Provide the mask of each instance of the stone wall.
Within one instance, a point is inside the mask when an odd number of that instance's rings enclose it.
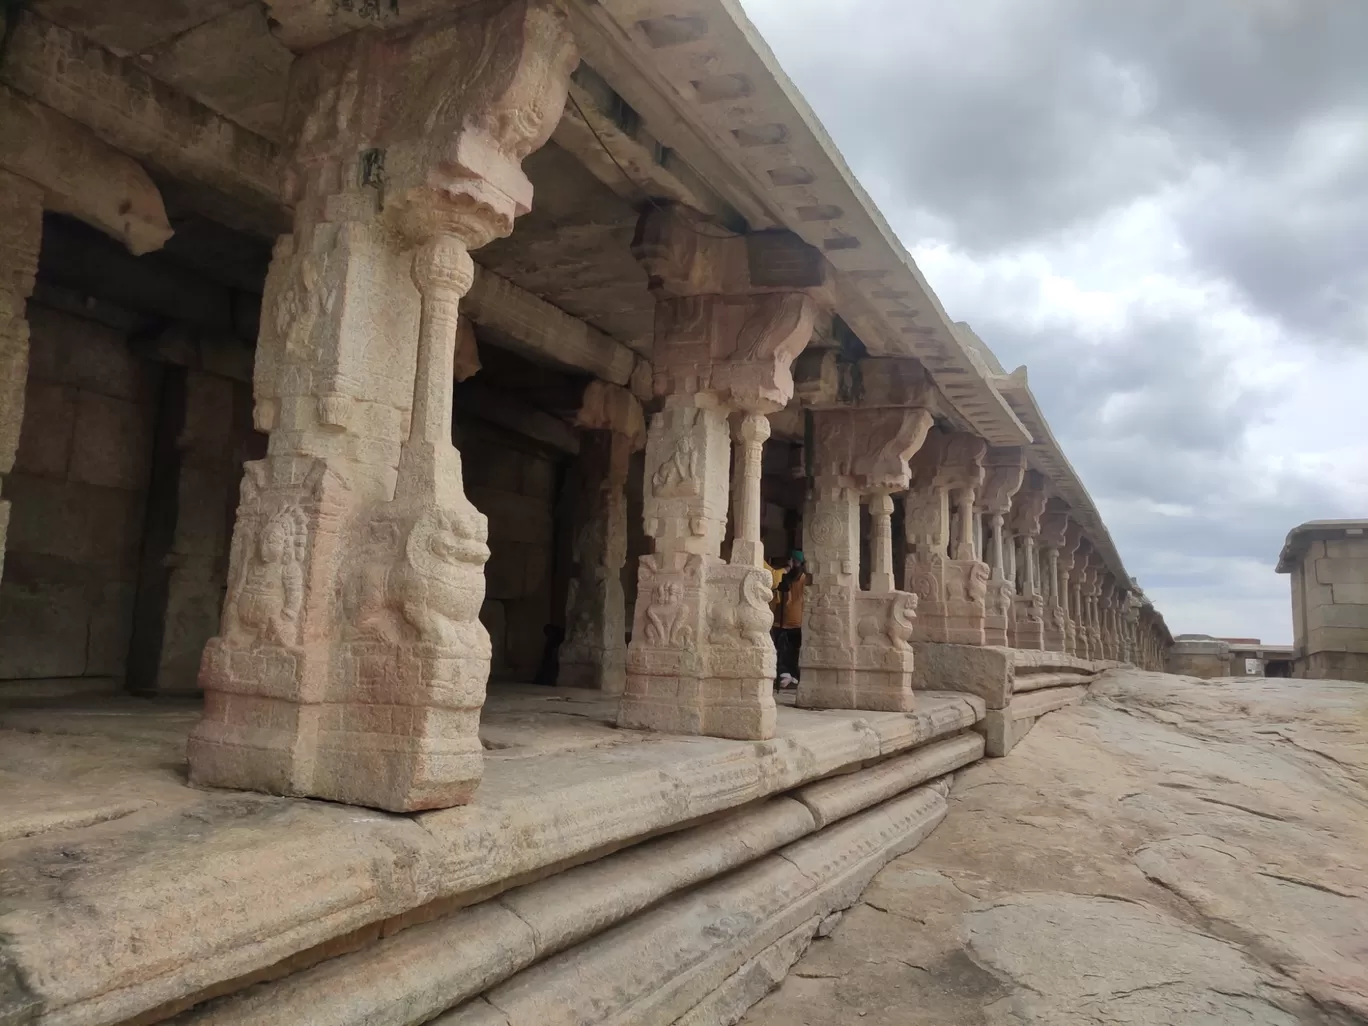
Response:
[[[104,326],[30,302],[31,348],[24,414],[15,468],[5,486],[13,504],[4,579],[0,586],[0,682],[39,678],[125,677],[161,371],[158,365],[136,359],[122,334]]]
[[[1236,668],[1232,667],[1231,651],[1229,643],[1212,638],[1183,638],[1179,637],[1167,653],[1165,670],[1170,673],[1206,679],[1229,676],[1243,672],[1243,663]]]
[[[1311,679],[1344,679],[1368,681],[1368,537],[1343,537],[1310,541],[1301,561],[1291,569],[1294,627],[1298,657],[1295,669],[1296,676]]]
[[[491,680],[530,681],[537,671],[545,645],[544,627],[563,620],[563,603],[554,603],[556,538],[555,507],[564,459],[513,434],[481,422],[462,418],[458,408],[456,430],[468,497],[488,518],[490,557],[485,569],[486,594],[480,618],[490,633],[493,648]]]

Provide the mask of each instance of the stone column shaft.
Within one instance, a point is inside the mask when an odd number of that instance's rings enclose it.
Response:
[[[42,231],[43,190],[32,182],[0,170],[0,341],[0,572],[2,576],[7,531],[10,515],[10,501],[3,496],[3,481],[14,467],[23,417],[28,370],[29,337],[26,304],[34,286]]]
[[[764,556],[761,535],[761,468],[763,445],[770,435],[770,424],[764,413],[747,413],[741,416],[735,443],[733,494],[734,530],[730,561],[732,565],[758,567],[764,567]]]
[[[887,493],[879,492],[871,495],[869,501],[871,530],[870,549],[871,555],[870,592],[876,594],[887,594],[895,591],[895,577],[893,563],[892,524],[893,500]]]

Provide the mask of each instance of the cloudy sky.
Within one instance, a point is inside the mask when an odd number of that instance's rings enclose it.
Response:
[[[741,0],[956,319],[969,321],[1009,370],[1022,364],[1056,434],[1098,504],[1129,569],[1160,607],[1174,630],[1291,641],[1289,581],[1272,570],[1287,529],[1309,519],[1368,516],[1368,58],[1368,2],[1340,0]]]

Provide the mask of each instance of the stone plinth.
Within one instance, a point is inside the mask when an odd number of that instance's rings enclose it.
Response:
[[[545,0],[521,0],[495,8],[464,9],[399,31],[349,35],[300,56],[293,65],[287,119],[286,192],[295,209],[294,230],[278,242],[266,286],[255,372],[256,425],[271,435],[267,458],[248,465],[235,528],[222,630],[206,649],[201,674],[206,714],[188,742],[192,779],[197,783],[326,798],[403,812],[468,802],[481,778],[482,750],[476,733],[492,651],[479,615],[484,592],[487,522],[464,495],[460,457],[450,439],[459,301],[474,280],[470,250],[506,233],[531,203],[531,187],[519,164],[555,128],[576,56],[563,11]]]

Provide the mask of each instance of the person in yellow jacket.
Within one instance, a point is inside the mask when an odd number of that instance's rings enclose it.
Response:
[[[797,686],[805,590],[808,576],[802,551],[794,550],[790,555],[783,573],[776,585],[777,600],[775,638],[779,688],[792,688]]]

